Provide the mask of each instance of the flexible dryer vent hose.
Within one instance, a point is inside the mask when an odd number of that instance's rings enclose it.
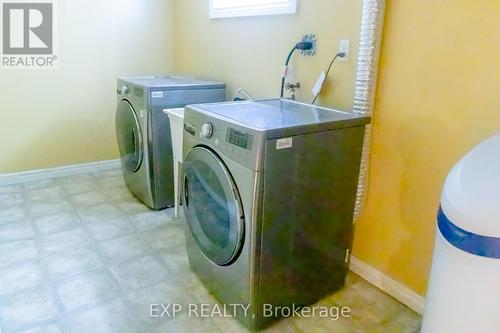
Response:
[[[363,2],[357,68],[355,82],[355,86],[353,106],[353,113],[373,115],[374,106],[380,49],[383,27],[386,0],[363,0]],[[370,154],[372,125],[367,125],[364,142],[355,208],[354,217],[354,221],[358,220],[364,208],[368,186],[369,177],[369,160]]]

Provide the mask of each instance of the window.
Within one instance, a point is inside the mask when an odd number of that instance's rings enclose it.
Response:
[[[237,17],[246,16],[270,15],[285,14],[292,14],[297,12],[297,0],[210,0],[209,18],[214,18]]]

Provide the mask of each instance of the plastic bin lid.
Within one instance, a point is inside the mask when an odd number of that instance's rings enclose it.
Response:
[[[442,211],[454,225],[468,232],[478,235],[496,238],[500,238],[500,133],[481,143],[461,159],[454,167],[447,178],[441,200]],[[491,239],[489,241],[496,241]]]
[[[184,108],[176,108],[174,109],[164,109],[164,113],[166,113],[171,120],[177,120],[182,122],[184,118]]]

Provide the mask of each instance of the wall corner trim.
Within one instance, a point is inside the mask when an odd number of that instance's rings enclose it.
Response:
[[[110,170],[120,168],[120,160],[107,160],[109,161],[104,161],[72,165],[65,166],[47,169],[41,169],[22,172],[12,173],[0,174],[0,186],[49,179],[62,177],[86,173],[90,173]]]
[[[353,256],[350,262],[350,270],[391,296],[407,306],[421,315],[424,313],[425,301],[424,297],[402,284],[398,282],[364,262]]]

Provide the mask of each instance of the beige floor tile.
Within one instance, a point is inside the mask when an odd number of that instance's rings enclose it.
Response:
[[[168,269],[170,273],[174,274],[177,277],[181,278],[192,272],[186,253],[179,251],[173,252],[165,250],[158,253],[158,255],[164,263]]]
[[[25,240],[3,244],[0,244],[0,272],[2,272],[4,267],[15,264],[21,264],[27,261],[35,261],[39,259],[38,250],[35,241],[31,239]]]
[[[163,212],[159,211],[147,211],[138,214],[132,215],[131,218],[135,226],[136,230],[140,232],[145,231],[154,230],[161,227],[165,227],[173,223],[172,217],[166,216]]]
[[[221,331],[221,332],[228,333],[251,333],[251,331],[247,328],[235,318],[214,318],[214,322]]]
[[[282,319],[272,324],[268,327],[261,331],[264,333],[301,333],[302,331],[295,325],[293,323],[292,319],[286,318],[287,319]]]
[[[178,252],[177,249],[179,249],[185,254],[185,233],[184,229],[181,224],[173,222],[154,230],[146,231],[141,233],[140,236],[142,240],[155,250],[173,250],[173,252]]]
[[[0,210],[2,207],[6,207],[23,204],[24,202],[23,196],[19,193],[10,193],[6,194],[0,194]]]
[[[374,333],[386,333],[384,332],[393,333],[419,333],[420,331],[421,320],[422,320],[421,316],[417,314],[413,311],[407,308],[403,308],[402,310],[396,313],[393,317],[388,320],[374,331]]]
[[[97,245],[106,260],[110,263],[115,264],[123,262],[128,260],[134,257],[143,256],[149,253],[149,247],[141,240],[139,236],[134,234],[131,235],[115,239],[101,242]]]
[[[14,222],[7,224],[0,224],[0,244],[8,242],[16,241],[33,238],[35,234],[34,230],[30,221],[18,221],[18,222]]]
[[[57,180],[59,184],[72,184],[76,183],[89,181],[93,182],[97,184],[97,176],[96,178],[93,174],[87,173],[83,173],[81,174],[71,175],[71,176],[59,178]]]
[[[34,220],[35,226],[38,231],[42,234],[48,234],[60,232],[68,229],[72,229],[80,226],[80,222],[79,218],[75,213],[71,212],[67,212],[36,218]]]
[[[26,206],[22,205],[16,205],[12,206],[6,207],[1,207],[0,210],[0,225],[15,222],[21,221],[25,219],[27,213],[27,209]]]
[[[94,190],[94,191],[76,194],[75,194],[71,196],[72,200],[76,205],[77,207],[81,207],[83,208],[85,207],[98,205],[107,202],[108,200],[104,193],[102,191],[98,190]]]
[[[27,200],[32,201],[37,201],[55,198],[64,198],[65,194],[63,190],[58,186],[56,187],[44,188],[33,190],[27,191],[25,195]]]
[[[146,256],[137,258],[127,262],[111,266],[111,270],[118,281],[121,288],[126,292],[131,291],[158,283],[171,280],[173,279],[171,274],[152,256]]]
[[[212,304],[217,302],[211,293],[207,289],[195,273],[191,271],[191,272],[186,273],[180,281],[180,282],[197,300],[200,303]]]
[[[54,280],[60,280],[68,277],[77,275],[102,267],[102,263],[97,253],[93,250],[89,248],[82,248],[76,250],[70,251],[49,256],[45,259],[46,261],[50,276]]]
[[[97,177],[97,182],[103,186],[104,187],[125,187],[125,183],[122,175],[121,174],[111,175],[100,175],[100,173]]]
[[[42,236],[40,239],[40,247],[43,252],[47,255],[64,252],[80,248],[92,246],[92,241],[90,237],[87,233],[83,228],[77,228],[69,230]]]
[[[67,194],[77,194],[89,192],[94,191],[100,188],[98,184],[94,181],[89,180],[89,181],[70,182],[64,183],[61,186]]]
[[[63,327],[66,332],[123,332],[212,332],[247,333],[247,329],[234,318],[190,318],[184,313],[179,317],[166,321],[151,320],[148,315],[149,305],[153,303],[184,303],[221,305],[191,269],[186,255],[185,232],[186,225],[183,219],[173,219],[173,209],[152,211],[133,197],[125,186],[120,168],[94,174],[86,174],[16,185],[0,186],[0,198],[5,200],[0,209],[0,312],[1,332],[59,333]],[[357,333],[417,333],[420,328],[421,317],[392,298],[354,274],[348,274],[345,288],[318,302],[315,306],[349,306],[352,316],[335,320],[328,318],[286,318],[277,321],[262,331],[267,333],[336,332]]]
[[[37,259],[20,263],[16,263],[9,266],[4,266],[0,273],[0,295],[11,294],[22,290],[31,288],[42,283],[43,279],[41,266]]]
[[[79,208],[77,212],[83,222],[88,223],[101,222],[106,220],[123,218],[125,216],[123,212],[113,203],[105,203],[94,206],[85,208]]]
[[[28,190],[44,189],[58,186],[58,180],[56,179],[46,179],[44,180],[35,181],[31,182],[27,182],[22,184],[24,188],[24,189]]]
[[[72,209],[71,205],[66,199],[56,198],[48,198],[43,200],[35,201],[30,202],[28,206],[30,210],[32,215],[35,217],[51,215],[59,213],[71,211]]]
[[[179,332],[185,333],[223,333],[216,325],[213,319],[209,318],[194,318],[184,315],[150,330],[153,333]]]
[[[128,235],[134,232],[134,228],[132,223],[125,217],[120,219],[113,219],[94,223],[88,224],[85,227],[94,239],[98,241],[103,241],[110,240]]]
[[[21,184],[14,184],[10,185],[0,186],[0,194],[17,193],[22,192],[23,190],[23,188]]]
[[[17,332],[18,333],[64,333],[63,329],[61,324],[57,322],[51,322],[53,323],[48,323],[40,325],[24,330]]]
[[[126,200],[118,201],[117,204],[121,210],[128,214],[138,214],[147,212],[151,212],[153,216],[154,215],[158,213],[158,212],[153,211],[138,200],[134,198]],[[157,214],[160,215],[161,213]]]
[[[109,303],[98,305],[88,309],[77,311],[67,314],[63,320],[65,325],[71,333],[143,333],[143,331],[139,324],[133,318],[124,301],[120,299],[117,299]]]
[[[65,312],[76,310],[86,306],[99,303],[117,297],[120,291],[114,280],[108,272],[104,269],[94,271],[75,276],[55,283],[55,290]]]
[[[107,186],[103,186],[104,191],[108,196],[111,200],[118,201],[127,200],[131,200],[135,197],[130,192],[125,186]]]
[[[46,320],[56,319],[57,311],[51,295],[47,287],[43,286],[38,286],[32,289],[24,291],[20,293],[3,297],[0,297],[0,317],[2,320],[2,328],[6,330],[6,332],[11,332],[32,327],[37,323]]]
[[[174,304],[178,305],[180,310],[178,315],[185,314],[188,310],[189,304],[195,303],[196,299],[185,289],[179,287],[178,283],[174,282],[163,282],[156,285],[151,286],[134,291],[127,294],[127,298],[131,307],[132,311],[137,319],[146,326],[157,326],[168,321],[173,319],[174,313],[173,308]],[[150,316],[150,308],[151,304],[156,304],[156,316]],[[164,312],[160,304],[169,310]]]

